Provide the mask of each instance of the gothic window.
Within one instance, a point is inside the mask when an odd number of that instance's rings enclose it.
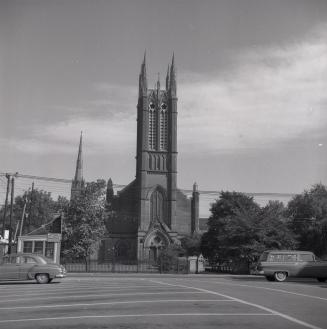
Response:
[[[149,148],[151,149],[155,149],[157,140],[156,118],[155,104],[151,102],[149,105]]]
[[[167,150],[168,146],[168,120],[167,105],[164,103],[161,104],[160,113],[160,149],[163,150]]]
[[[150,211],[151,221],[155,221],[164,222],[165,214],[165,199],[163,195],[160,191],[156,190],[152,193],[150,200]]]
[[[151,154],[149,156],[149,169],[152,170],[152,166],[153,158]]]

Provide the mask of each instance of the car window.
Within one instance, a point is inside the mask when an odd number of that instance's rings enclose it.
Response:
[[[297,258],[297,255],[295,254],[285,254],[284,257],[284,261],[287,262],[296,262]]]
[[[7,257],[4,257],[3,262],[3,264],[16,264],[17,262],[17,257],[15,256],[11,256]]]
[[[24,256],[23,259],[23,263],[28,264],[35,264],[38,262],[33,258],[28,256]]]
[[[296,254],[292,253],[288,254],[270,254],[268,257],[268,261],[271,262],[295,262],[297,259]]]
[[[314,261],[314,258],[312,254],[300,254],[299,257],[299,261]]]
[[[268,261],[271,262],[282,262],[283,260],[283,255],[281,254],[270,254],[268,257]]]

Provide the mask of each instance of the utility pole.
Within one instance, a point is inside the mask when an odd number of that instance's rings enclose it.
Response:
[[[5,230],[6,216],[8,200],[8,197],[10,185],[10,175],[8,174],[6,174],[7,182],[7,186],[6,195],[4,211],[3,218],[2,233],[2,237],[4,240]]]
[[[8,254],[11,254],[12,236],[12,219],[14,195],[14,174],[11,179],[11,198],[10,213],[9,230],[9,237],[8,250]]]
[[[29,232],[31,224],[32,212],[33,208],[33,204],[34,188],[34,180],[32,183],[32,187],[30,197],[29,203],[30,201],[29,207],[27,219],[28,219],[28,225],[27,222],[26,220],[27,227],[27,231]]]
[[[27,202],[27,198],[26,196],[23,210],[21,221],[20,223],[19,234],[18,236],[21,236],[22,234],[23,227],[24,223],[25,214]]]

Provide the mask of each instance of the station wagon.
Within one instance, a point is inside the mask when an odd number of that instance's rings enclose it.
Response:
[[[274,250],[266,251],[261,255],[257,268],[258,274],[264,275],[268,281],[276,281],[280,282],[284,281],[289,277],[308,277],[315,278],[320,282],[325,282],[327,279],[327,261],[319,260],[312,252],[306,251],[275,250]]]

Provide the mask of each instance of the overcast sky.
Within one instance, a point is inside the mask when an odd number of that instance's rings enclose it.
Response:
[[[162,81],[174,51],[177,66],[178,110],[178,186],[189,190],[195,180],[201,190],[233,190],[249,192],[279,192],[298,193],[318,182],[327,183],[327,0],[183,0],[179,1],[133,0],[128,1],[60,0],[0,0],[0,171],[71,179],[74,174],[80,130],[84,136],[84,175],[87,180],[112,177],[114,184],[128,184],[135,176],[137,84],[140,65],[146,48],[148,84],[153,86],[160,71]]]

